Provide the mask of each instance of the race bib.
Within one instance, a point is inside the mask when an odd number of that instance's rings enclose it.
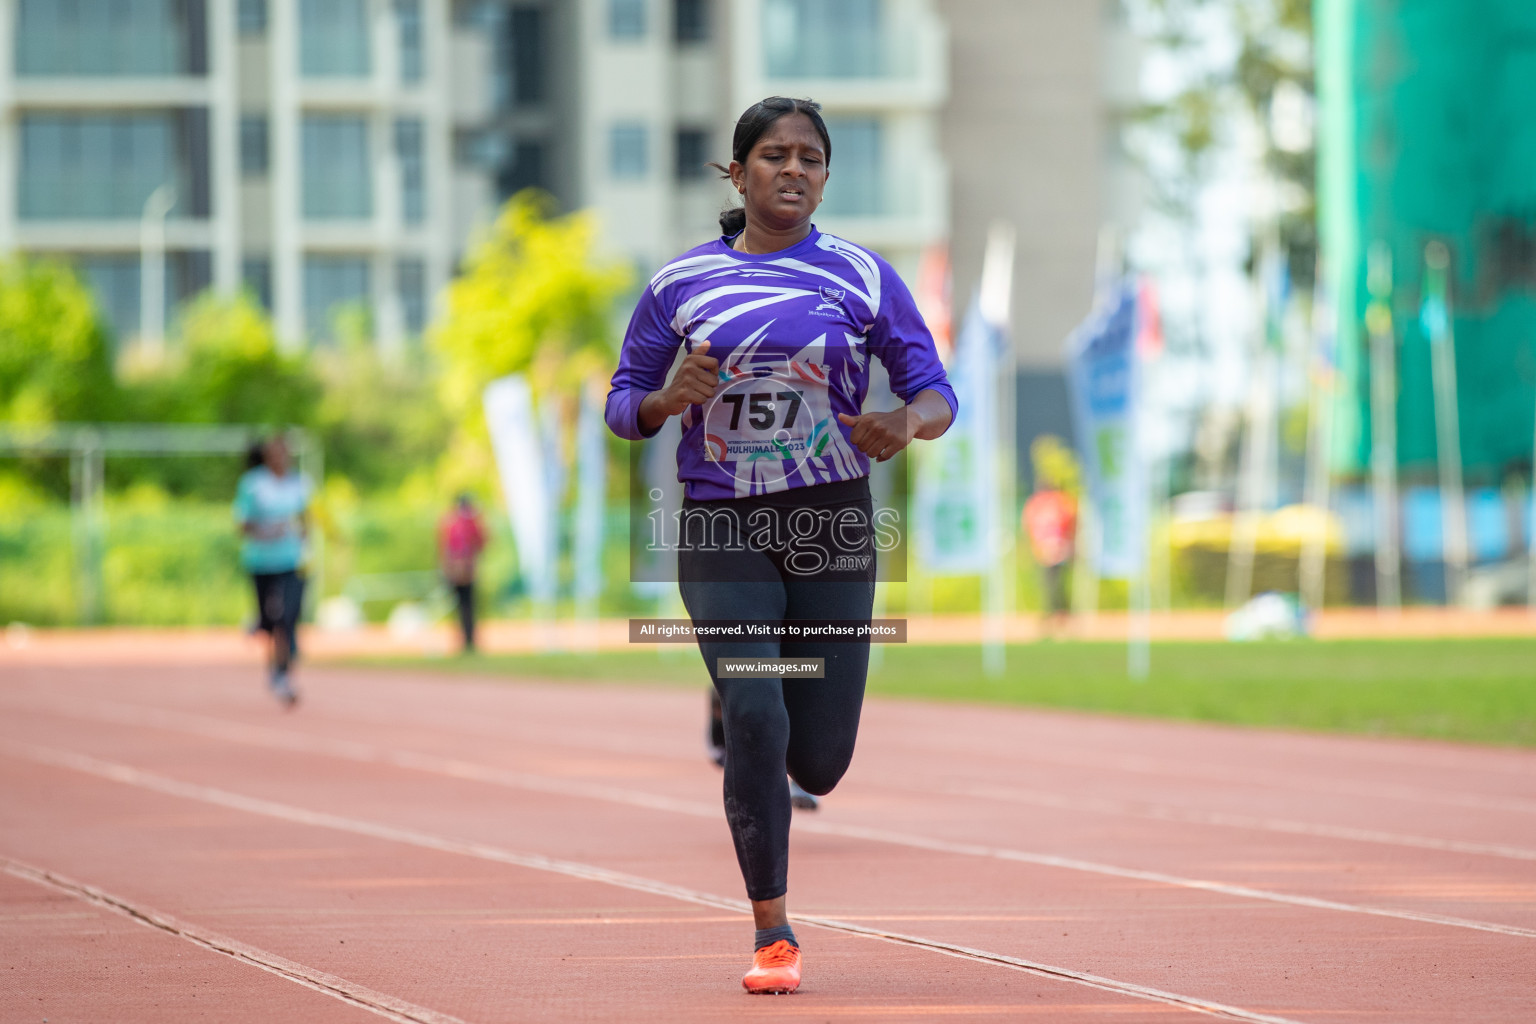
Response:
[[[761,479],[761,473],[748,471],[752,463],[764,460],[800,465],[825,454],[836,426],[832,417],[826,366],[803,360],[780,359],[772,362],[720,368],[721,385],[703,410],[705,457],[734,476]]]

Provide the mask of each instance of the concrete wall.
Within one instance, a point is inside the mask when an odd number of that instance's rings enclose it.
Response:
[[[1086,314],[1091,302],[1097,237],[1106,215],[1106,158],[1110,150],[1110,132],[1104,95],[1105,0],[938,0],[949,25],[951,86],[941,123],[951,182],[951,257],[954,279],[953,305],[958,324],[978,284],[987,230],[994,218],[1012,222],[1018,231],[1012,332],[1021,369],[1059,368],[1062,340]]]

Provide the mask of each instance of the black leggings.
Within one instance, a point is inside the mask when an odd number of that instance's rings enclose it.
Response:
[[[258,609],[258,628],[271,636],[273,642],[272,657],[274,667],[286,672],[297,653],[297,626],[302,610],[305,580],[296,570],[269,574],[257,573],[252,574]]]
[[[791,805],[786,773],[811,794],[830,793],[848,768],[855,745],[868,665],[868,640],[699,639],[699,648],[722,702],[725,735],[724,796],[726,814],[750,900],[772,900],[786,893]],[[759,499],[685,503],[679,574],[681,594],[692,620],[718,622],[869,621],[873,603],[875,568],[867,484],[862,480],[796,490],[798,505],[786,506]],[[822,658],[825,663],[825,679],[720,676],[716,659],[724,658]],[[759,541],[762,516],[774,516],[796,540],[781,551]],[[706,529],[689,534],[690,517],[699,515]],[[837,502],[807,508],[807,501]],[[861,514],[863,526],[849,525]]]

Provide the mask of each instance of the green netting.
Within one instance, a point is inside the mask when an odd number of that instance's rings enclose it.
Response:
[[[1369,459],[1368,360],[1363,349],[1367,251],[1377,239],[1390,245],[1394,269],[1393,314],[1399,346],[1398,460],[1406,472],[1433,473],[1436,450],[1429,344],[1419,320],[1426,244],[1438,239],[1450,247],[1463,461],[1470,479],[1491,479],[1531,459],[1536,409],[1536,107],[1536,1],[1521,0],[1317,0],[1319,91],[1322,113],[1320,202],[1324,248],[1338,296],[1343,400],[1334,464],[1342,472],[1363,472]]]

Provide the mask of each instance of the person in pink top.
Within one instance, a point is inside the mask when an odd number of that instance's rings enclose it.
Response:
[[[1067,611],[1064,582],[1066,566],[1072,557],[1077,520],[1076,502],[1070,494],[1060,489],[1049,478],[1041,477],[1039,487],[1024,505],[1022,518],[1035,558],[1045,577],[1045,603],[1048,622],[1064,618]]]
[[[476,563],[485,543],[484,531],[477,512],[469,496],[460,494],[453,509],[440,522],[438,542],[440,564],[445,580],[454,590],[463,642],[463,653],[470,654],[475,652],[475,587]]]

